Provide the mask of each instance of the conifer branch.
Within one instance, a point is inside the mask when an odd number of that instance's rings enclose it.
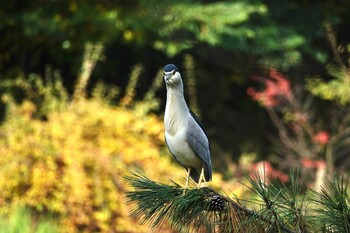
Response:
[[[270,180],[271,176],[262,176],[258,173],[245,175],[250,184],[245,186],[260,198],[255,201],[261,205],[259,209],[251,209],[247,207],[237,198],[232,199],[208,187],[198,189],[193,185],[184,193],[184,188],[175,182],[171,185],[164,184],[153,181],[138,173],[125,178],[134,189],[126,193],[132,215],[143,224],[149,224],[153,228],[159,227],[166,223],[171,227],[181,231],[192,232],[238,233],[253,232],[261,233],[274,232],[296,233],[317,232],[350,232],[350,212],[349,181],[341,177],[330,180],[325,180],[325,186],[318,192],[311,190],[311,196],[306,196],[305,191],[298,179],[298,171],[291,171],[288,185],[278,180]]]
[[[310,200],[322,208],[314,208],[313,212],[317,213],[318,222],[319,221],[323,223],[322,229],[326,232],[350,232],[350,206],[349,183],[349,179],[345,180],[344,176],[338,178],[334,178],[331,180],[325,180],[324,187],[322,187],[320,192],[312,191],[312,195]]]
[[[163,223],[168,222],[171,227],[189,232],[267,232],[263,229],[270,228],[266,226],[280,226],[279,229],[283,232],[293,233],[294,231],[280,223],[267,218],[255,211],[249,209],[243,205],[237,200],[233,200],[223,195],[208,187],[204,187],[199,189],[193,187],[189,189],[183,194],[184,188],[175,182],[171,185],[163,184],[155,182],[140,174],[134,174],[126,178],[134,190],[127,193],[128,202],[132,207],[131,212],[134,217],[141,220],[141,224],[150,224],[152,228],[160,227]]]

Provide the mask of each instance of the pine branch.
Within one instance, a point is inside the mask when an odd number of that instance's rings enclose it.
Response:
[[[197,188],[193,185],[184,193],[184,188],[175,182],[171,185],[155,182],[140,174],[126,177],[133,190],[126,193],[133,217],[140,220],[142,224],[150,224],[152,228],[160,227],[165,223],[171,227],[186,232],[205,232],[226,233],[233,232],[237,233],[254,232],[260,233],[275,232],[295,233],[318,232],[350,232],[350,199],[348,189],[349,180],[340,177],[332,180],[325,180],[325,186],[318,192],[311,190],[312,196],[305,196],[305,191],[298,179],[300,173],[291,171],[289,178],[290,182],[286,184],[278,180],[271,180],[271,174],[261,176],[258,172],[252,175],[246,174],[247,179],[251,185],[245,185],[260,198],[254,201],[260,205],[259,209],[249,209],[237,198],[232,199],[208,187]]]
[[[307,225],[305,220],[306,216],[306,208],[304,205],[304,199],[305,197],[302,193],[301,185],[298,180],[298,171],[296,172],[291,171],[289,177],[290,183],[288,186],[278,179],[272,180],[273,174],[266,174],[264,171],[262,177],[259,171],[251,175],[246,172],[245,176],[250,184],[250,186],[243,184],[261,199],[260,204],[261,207],[259,211],[257,217],[263,220],[262,218],[273,220],[264,222],[268,223],[265,228],[275,228],[279,231],[288,232],[306,232]]]
[[[127,193],[128,203],[133,205],[131,210],[132,214],[135,218],[140,219],[142,224],[150,224],[152,228],[160,227],[164,223],[168,221],[171,227],[189,232],[266,232],[265,227],[279,225],[282,232],[294,233],[293,230],[261,215],[257,212],[249,209],[242,205],[238,200],[234,200],[222,195],[210,188],[206,187],[198,189],[193,187],[189,189],[183,194],[184,189],[179,184],[175,183],[172,185],[163,184],[155,182],[140,174],[134,174],[126,178],[134,190]]]
[[[325,187],[322,187],[320,193],[313,191],[310,200],[316,204],[322,208],[314,208],[314,212],[317,213],[317,220],[322,223],[321,225],[325,232],[350,232],[350,206],[349,183],[349,179],[346,180],[342,177],[338,178],[334,178],[331,180],[325,180]]]

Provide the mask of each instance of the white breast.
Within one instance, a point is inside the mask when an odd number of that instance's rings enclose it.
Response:
[[[186,129],[182,128],[172,135],[165,131],[165,135],[169,148],[179,162],[183,165],[187,167],[192,167],[196,168],[201,167],[201,162],[197,155],[192,150],[187,142],[186,137]]]

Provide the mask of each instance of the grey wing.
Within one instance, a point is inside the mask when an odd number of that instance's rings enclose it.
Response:
[[[205,177],[207,181],[211,180],[212,174],[212,169],[210,153],[210,149],[209,142],[204,130],[201,125],[198,121],[195,115],[191,112],[191,113],[188,117],[188,126],[186,134],[187,140],[190,146],[194,152],[198,155],[201,160],[204,167],[205,175]]]

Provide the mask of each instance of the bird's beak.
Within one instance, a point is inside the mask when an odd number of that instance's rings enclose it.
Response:
[[[166,82],[170,80],[172,76],[172,74],[170,73],[166,74],[165,75],[165,80]]]

